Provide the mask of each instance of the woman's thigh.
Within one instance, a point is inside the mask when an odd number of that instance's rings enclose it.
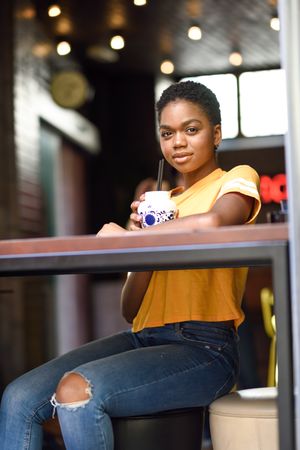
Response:
[[[223,352],[224,348],[220,349],[212,348],[207,349],[202,345],[196,345],[188,343],[180,336],[178,341],[168,343],[137,348],[120,354],[114,355],[79,366],[74,371],[81,374],[90,383],[91,391],[91,401],[95,402],[95,406],[112,416],[122,416],[144,414],[171,409],[207,405],[218,396],[229,391],[235,382],[236,372],[235,367],[229,363]]]
[[[124,332],[112,336],[94,341],[69,352],[46,363],[26,373],[15,380],[6,388],[3,398],[3,406],[8,402],[10,408],[22,408],[22,412],[31,416],[34,414],[39,421],[47,420],[51,416],[53,408],[49,401],[56,388],[59,381],[66,372],[71,371],[79,365],[87,363],[94,360],[99,360],[113,354],[127,351],[133,348],[134,344],[130,332]]]

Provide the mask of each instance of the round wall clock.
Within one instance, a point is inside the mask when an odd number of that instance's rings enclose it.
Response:
[[[89,91],[89,87],[88,82],[84,75],[80,72],[75,70],[66,70],[56,74],[53,76],[50,89],[53,100],[60,106],[66,108],[76,109],[82,106],[86,101],[88,97]]]

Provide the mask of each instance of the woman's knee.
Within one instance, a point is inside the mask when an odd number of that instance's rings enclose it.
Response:
[[[22,384],[18,378],[6,386],[2,395],[1,402],[1,408],[10,411],[14,411],[16,412],[19,408],[19,406],[23,406],[28,404],[31,396],[31,392],[26,389]]]
[[[86,403],[91,397],[91,386],[89,381],[85,377],[78,373],[74,372],[69,372],[63,376],[58,385],[55,394],[54,394],[56,402],[60,404],[69,404],[76,403],[78,407],[78,402],[82,402]]]

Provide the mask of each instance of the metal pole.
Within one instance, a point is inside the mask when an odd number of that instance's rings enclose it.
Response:
[[[275,307],[277,336],[276,340],[278,355],[278,389],[279,425],[279,436],[280,450],[295,450],[295,444],[294,409],[292,352],[291,343],[291,321],[290,306],[289,271],[289,254],[287,246],[274,249],[272,269],[273,277],[273,287],[275,299]]]
[[[291,305],[294,382],[295,439],[296,442],[295,449],[300,450],[300,397],[299,393],[300,381],[300,209],[299,204],[300,182],[300,0],[279,0],[279,15],[281,28],[280,35],[280,46],[282,66],[286,74],[287,107],[288,119],[288,131],[285,137],[285,152],[288,188],[289,227],[290,249]]]

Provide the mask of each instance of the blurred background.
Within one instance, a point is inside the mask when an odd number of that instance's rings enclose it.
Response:
[[[107,221],[115,221],[124,226],[128,219],[130,202],[140,181],[156,175],[160,155],[154,104],[163,89],[173,82],[188,78],[199,80],[213,89],[221,103],[224,139],[217,154],[221,165],[226,170],[237,164],[251,164],[260,174],[263,206],[258,222],[268,222],[271,213],[280,211],[280,201],[287,199],[283,134],[287,127],[285,105],[284,76],[280,63],[279,40],[279,24],[276,0],[68,0],[53,2],[46,0],[1,0],[0,7],[0,143],[0,239],[93,234]],[[87,341],[128,327],[119,316],[119,296],[124,274],[92,275],[0,279],[0,388],[18,375],[52,357]],[[261,306],[261,290],[265,287],[272,289],[272,276],[269,267],[250,270],[244,304],[248,318],[240,330],[246,357],[241,368],[241,388],[267,384],[269,340],[264,328]],[[165,177],[173,184],[174,174],[166,170]]]

